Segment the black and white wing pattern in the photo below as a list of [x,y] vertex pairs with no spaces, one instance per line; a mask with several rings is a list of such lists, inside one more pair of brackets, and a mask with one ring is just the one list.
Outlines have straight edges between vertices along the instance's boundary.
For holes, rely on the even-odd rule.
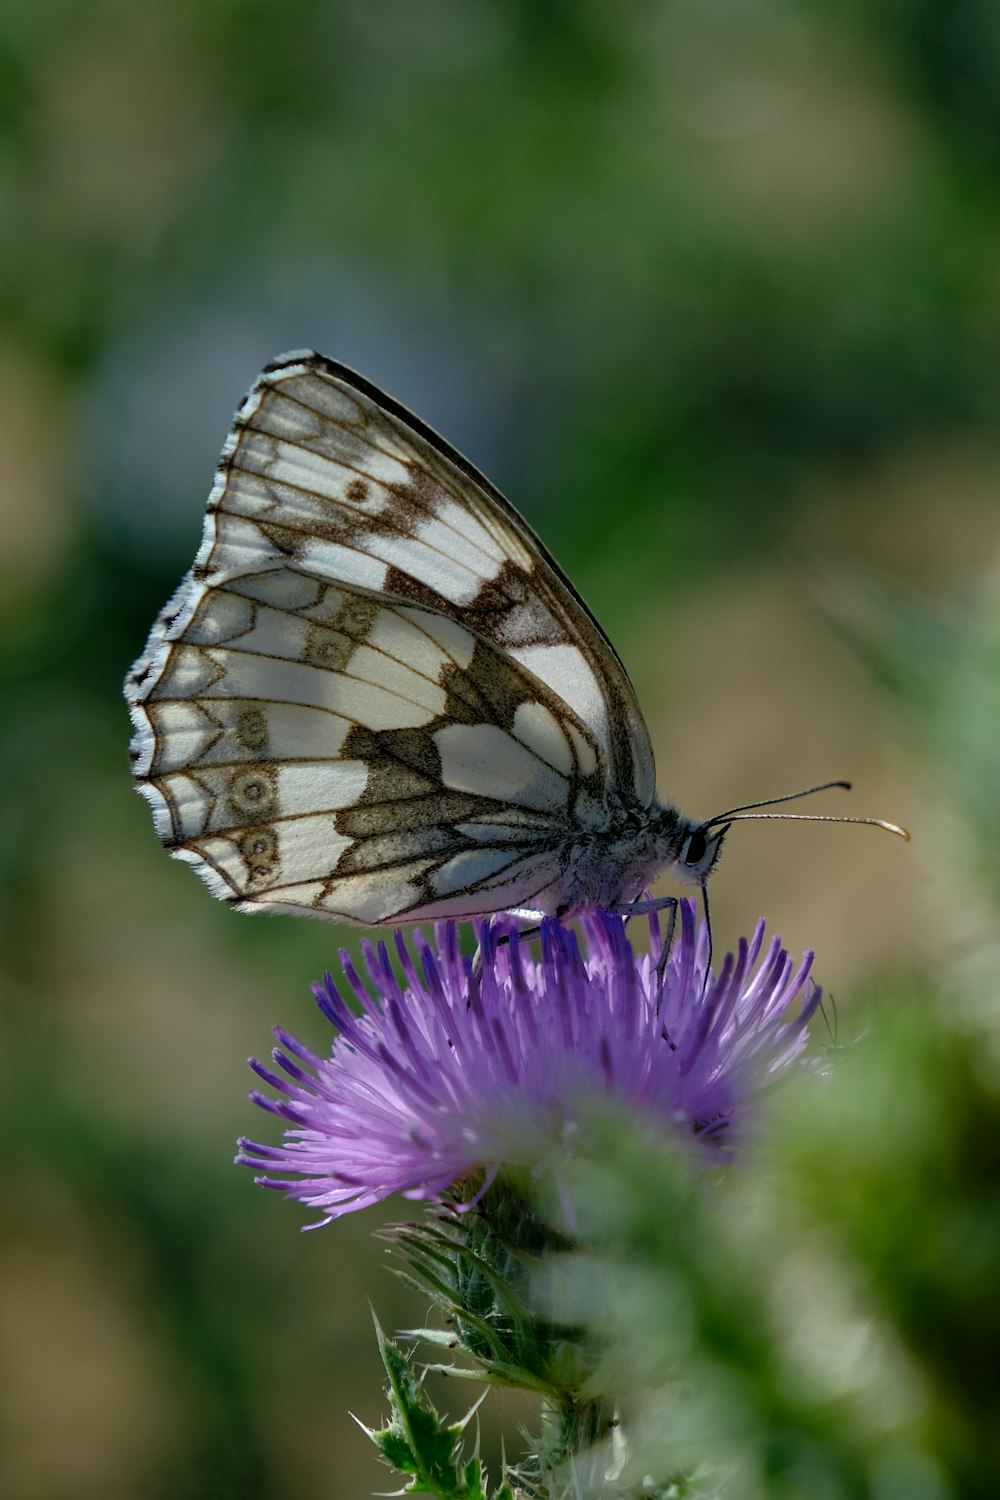
[[268,365],[244,401],[224,448],[195,565],[157,622],[125,685],[135,730],[132,749],[135,776],[169,852],[193,865],[215,894],[247,910],[296,910],[369,925],[417,918],[576,909],[638,894],[647,872],[624,870],[629,857],[594,854],[610,827],[640,822],[655,800],[654,764],[648,735],[624,668],[600,627],[528,525],[481,474],[421,422],[353,372],[314,353],[295,353]]

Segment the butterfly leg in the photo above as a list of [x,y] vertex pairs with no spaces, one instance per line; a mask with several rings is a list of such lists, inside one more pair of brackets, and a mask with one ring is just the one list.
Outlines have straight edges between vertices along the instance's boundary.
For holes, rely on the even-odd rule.
[[678,899],[673,897],[668,908],[667,929],[666,934],[661,943],[661,947],[656,966],[657,986],[657,997],[661,995],[665,979],[665,972],[672,950],[676,927],[678,907]]
[[[528,932],[522,932],[522,935],[531,935],[538,931],[547,913],[538,910],[522,908],[510,908],[501,914],[534,924]],[[561,917],[565,914],[565,908],[561,908],[556,914]]]
[[[496,915],[513,917],[521,921],[526,921],[533,925],[519,929],[518,938],[530,938],[536,935],[541,929],[541,924],[545,914],[541,912],[528,909],[512,909]],[[477,945],[473,960],[473,972],[477,981],[481,981],[483,970],[481,945]],[[510,941],[511,933],[503,933],[498,940],[498,944]]]
[[672,949],[676,927],[679,898],[675,896],[664,896],[624,904],[613,909],[627,920],[632,916],[657,913],[664,911],[668,912],[666,934],[662,941],[655,969],[657,986],[657,997],[662,993],[666,969]]
[[[835,998],[832,994],[823,998],[820,1004],[819,1009],[826,1023],[830,1039],[829,1050],[836,1051],[841,1049],[838,1041],[839,1021]],[[831,1014],[827,1015],[826,1006],[828,1000]]]

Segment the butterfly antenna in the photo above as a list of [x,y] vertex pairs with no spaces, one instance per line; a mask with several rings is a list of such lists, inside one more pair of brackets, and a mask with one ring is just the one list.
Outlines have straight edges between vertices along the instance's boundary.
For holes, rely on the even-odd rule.
[[764,812],[756,810],[775,806],[831,789],[851,790],[851,782],[840,780],[825,783],[781,797],[744,804],[714,817],[702,825],[702,832],[720,825],[727,827],[734,821],[759,820],[824,821],[857,824],[880,827],[906,841],[910,840],[910,833],[898,825],[879,818],[839,815],[799,814]]

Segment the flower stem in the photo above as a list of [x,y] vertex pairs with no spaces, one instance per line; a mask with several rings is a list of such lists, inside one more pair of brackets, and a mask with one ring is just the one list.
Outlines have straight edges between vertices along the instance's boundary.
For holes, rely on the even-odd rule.
[[558,1397],[547,1396],[542,1399],[539,1455],[545,1467],[556,1468],[581,1455],[594,1445],[607,1439],[617,1424],[617,1416],[614,1406],[606,1400],[581,1401],[570,1397]]

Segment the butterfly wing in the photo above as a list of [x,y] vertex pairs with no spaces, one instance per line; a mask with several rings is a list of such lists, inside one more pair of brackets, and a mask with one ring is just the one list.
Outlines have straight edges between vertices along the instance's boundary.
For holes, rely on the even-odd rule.
[[177,637],[163,642],[140,708],[140,780],[160,834],[173,853],[194,864],[216,894],[250,908],[295,909],[371,924],[407,917],[471,914],[507,908],[559,905],[567,832],[599,808],[599,749],[591,733],[542,682],[466,627],[434,611],[281,566],[235,576],[202,595]]
[[126,687],[136,731],[133,754],[137,779],[170,852],[194,865],[215,893],[253,909],[301,909],[367,923],[559,904],[566,887],[566,841],[599,813],[607,793],[645,807],[653,796],[654,772],[648,737],[625,670],[591,615],[524,521],[471,465],[403,409],[345,368],[311,354],[288,356],[266,369],[242,407],[223,453],[196,565],[158,621]]

